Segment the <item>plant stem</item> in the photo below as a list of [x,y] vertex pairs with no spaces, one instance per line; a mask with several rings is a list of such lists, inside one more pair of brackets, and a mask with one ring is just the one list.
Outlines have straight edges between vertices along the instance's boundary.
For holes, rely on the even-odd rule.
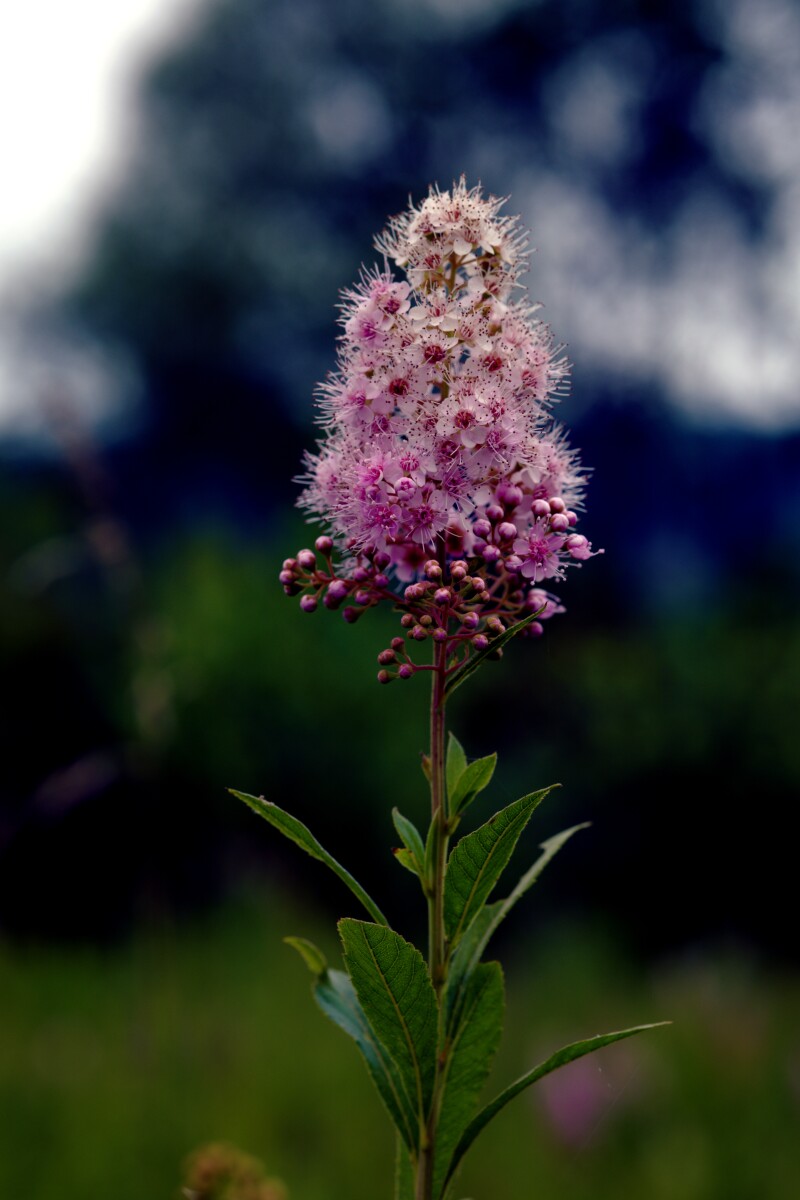
[[[432,835],[434,840],[433,871],[428,902],[429,910],[429,967],[437,998],[440,1002],[447,975],[447,952],[444,922],[444,880],[449,837],[445,772],[445,712],[446,648],[444,644],[436,646],[432,679],[430,723],[430,774]],[[441,1080],[443,1063],[438,1058],[430,1113],[422,1135],[415,1190],[415,1200],[433,1200],[433,1174]]]

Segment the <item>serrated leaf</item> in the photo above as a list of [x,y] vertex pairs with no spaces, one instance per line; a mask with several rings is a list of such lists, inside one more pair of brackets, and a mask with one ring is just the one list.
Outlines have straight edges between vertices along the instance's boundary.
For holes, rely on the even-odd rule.
[[544,606],[508,628],[500,635],[492,639],[486,649],[477,652],[473,651],[469,659],[450,676],[444,691],[444,699],[449,698],[453,691],[475,672],[486,658],[513,638],[540,615]]
[[589,823],[581,823],[555,835],[540,844],[541,854],[519,881],[508,897],[485,906],[461,939],[451,959],[445,1003],[447,1026],[451,1028],[459,1008],[466,980],[479,962],[491,937],[519,899],[531,888],[553,857],[576,832],[588,827]]
[[422,838],[415,825],[400,813],[396,806],[392,811],[392,817],[395,828],[402,841],[405,848],[416,861],[421,872],[424,865],[425,853]]
[[452,1177],[464,1155],[478,1135],[507,1104],[524,1090],[551,1072],[568,1063],[613,1043],[645,1031],[672,1024],[668,1021],[642,1025],[576,1042],[562,1048],[545,1061],[513,1083],[476,1115],[466,1129],[455,1150],[448,1173],[448,1180]]
[[318,976],[323,975],[327,969],[327,961],[324,955],[315,944],[305,938],[290,936],[283,939],[286,944],[293,947],[300,955],[312,973]]
[[338,970],[327,970],[312,989],[316,1002],[325,1015],[354,1040],[363,1057],[369,1073],[401,1137],[410,1150],[415,1147],[418,1137],[418,1119],[413,1105],[408,1098],[399,1069],[373,1032],[348,975]]
[[444,913],[446,932],[451,946],[455,946],[477,916],[506,866],[519,838],[535,809],[553,788],[549,787],[523,797],[501,810],[477,830],[461,838],[450,857],[445,878]]
[[497,753],[477,760],[469,764],[461,774],[450,797],[449,816],[456,816],[465,810],[475,797],[488,786],[494,773],[497,761]]
[[467,766],[466,754],[461,744],[452,732],[450,731],[446,759],[446,780],[448,797],[452,797],[453,791],[461,775]]
[[413,874],[419,875],[419,869],[416,861],[414,857],[409,851],[404,848],[394,848],[393,854],[397,862]]
[[481,964],[472,975],[466,989],[459,1022],[451,1035],[444,1072],[442,1097],[436,1129],[433,1197],[437,1200],[443,1195],[452,1155],[473,1114],[500,1040],[505,1006],[502,970],[498,963]]
[[231,793],[271,824],[312,857],[324,863],[339,877],[359,900],[375,921],[388,927],[388,921],[366,891],[344,867],[324,849],[303,823],[272,802],[232,789],[228,789]]
[[414,1168],[409,1154],[402,1140],[398,1135],[396,1143],[395,1177],[394,1200],[415,1200],[415,1189]]
[[343,945],[346,965],[365,1015],[376,1037],[397,1067],[407,1098],[423,1124],[430,1106],[435,1073],[438,1012],[435,994],[425,962],[418,950],[393,931],[385,927],[347,918],[339,922],[339,930]]

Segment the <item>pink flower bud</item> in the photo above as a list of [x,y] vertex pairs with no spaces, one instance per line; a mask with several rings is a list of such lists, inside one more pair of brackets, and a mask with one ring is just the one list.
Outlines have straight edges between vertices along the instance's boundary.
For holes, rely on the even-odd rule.
[[492,504],[486,508],[486,517],[492,522],[502,521],[504,514],[504,509],[499,504]]
[[487,539],[491,534],[491,525],[488,520],[482,518],[474,522],[473,527],[473,532],[476,538],[481,539]]
[[442,574],[442,569],[439,563],[435,560],[430,560],[425,563],[423,570],[429,580],[437,580],[441,578]]
[[585,560],[591,557],[591,547],[586,537],[579,534],[574,534],[565,540],[564,544],[571,557],[577,560]]
[[551,517],[550,527],[553,532],[558,533],[565,532],[569,527],[569,520],[566,513],[557,513]]
[[477,651],[481,651],[487,648],[489,644],[488,638],[483,634],[477,634],[473,640],[473,645]]
[[540,637],[544,631],[543,625],[538,621],[532,621],[527,627],[528,636],[535,638]]
[[375,576],[373,581],[375,586],[382,589],[389,586],[389,578],[384,574],[380,573]]
[[399,666],[397,673],[398,677],[402,679],[408,679],[413,675],[414,669],[412,665],[408,663],[404,663]]
[[471,585],[476,592],[483,592],[486,586],[485,582],[480,576],[473,576],[470,580]]
[[282,570],[287,571],[294,571],[297,566],[297,560],[294,558],[288,558],[283,561],[282,566]]
[[391,558],[389,554],[383,551],[380,551],[374,555],[374,559],[373,560],[376,566],[379,570],[383,570],[391,563]]
[[501,551],[496,545],[488,544],[483,547],[482,556],[484,560],[489,563],[497,562],[501,557]]
[[466,577],[467,571],[466,565],[459,563],[453,565],[450,572],[451,578],[454,582],[460,582]]
[[363,612],[364,611],[348,606],[342,611],[342,616],[346,623],[353,624],[359,619]]
[[551,508],[549,502],[543,499],[538,499],[533,502],[532,509],[533,515],[538,518],[549,516],[551,513]]
[[566,505],[564,501],[561,497],[555,496],[557,497],[551,497],[549,501],[551,513],[564,513],[566,510]]
[[513,539],[517,536],[517,526],[511,522],[504,521],[498,526],[497,535],[501,541],[509,541]]
[[415,619],[411,613],[405,613],[400,619],[400,623],[402,627],[409,628],[415,624]]
[[404,648],[404,641],[401,637],[396,637],[391,640],[391,648],[396,651]]
[[391,680],[391,676],[389,672],[382,668],[377,674],[377,679],[379,683],[384,684],[388,684]]
[[513,554],[506,557],[504,564],[505,570],[510,574],[517,574],[522,566],[522,560],[517,554]]
[[313,612],[318,608],[318,600],[313,595],[303,595],[300,600],[300,607],[302,611],[309,613]]
[[513,509],[521,503],[523,496],[521,489],[515,485],[503,482],[497,487],[497,497],[500,502]]
[[435,603],[438,605],[445,605],[449,603],[451,599],[451,591],[447,588],[440,588],[435,593],[433,598]]
[[447,632],[444,628],[438,627],[432,633],[433,640],[438,643],[446,641],[448,636]]
[[348,584],[344,580],[338,579],[334,579],[329,585],[327,591],[327,597],[333,601],[338,602],[345,598],[348,594],[349,590]]
[[294,572],[290,570],[282,570],[279,575],[279,581],[286,586],[294,584],[296,581],[296,576]]
[[314,552],[309,549],[301,549],[297,555],[297,563],[302,569],[308,571],[313,570],[316,566],[316,558]]
[[318,552],[326,556],[330,554],[333,548],[333,541],[328,535],[322,535],[315,540],[315,547]]
[[568,510],[566,515],[567,515],[570,527],[574,527],[577,523],[578,519],[578,514],[572,510]]
[[418,624],[412,628],[410,635],[414,640],[421,641],[426,639],[427,635],[426,629],[422,625]]
[[377,661],[383,666],[387,666],[396,661],[396,655],[392,649],[384,649],[377,655]]

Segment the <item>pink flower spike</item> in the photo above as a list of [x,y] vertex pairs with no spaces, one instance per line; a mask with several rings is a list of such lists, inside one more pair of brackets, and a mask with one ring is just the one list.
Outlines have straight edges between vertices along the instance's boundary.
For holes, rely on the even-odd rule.
[[[574,532],[584,498],[585,474],[550,409],[565,391],[570,367],[550,331],[521,292],[519,277],[526,258],[526,238],[514,219],[501,215],[502,202],[461,179],[445,192],[433,187],[427,197],[391,221],[376,243],[386,266],[367,270],[342,297],[336,368],[317,390],[322,438],[317,452],[306,455],[300,503],[310,517],[323,519],[327,532],[282,565],[281,582],[288,595],[314,591],[301,605],[309,612],[313,601],[342,612],[351,623],[382,599],[400,609],[403,631],[414,640],[438,639],[450,667],[463,660],[488,618],[510,624],[531,611],[528,593],[595,554],[586,538]],[[556,598],[544,593],[543,618],[561,609]],[[461,633],[452,634],[443,613],[460,623]],[[334,567],[334,547],[342,554]]]

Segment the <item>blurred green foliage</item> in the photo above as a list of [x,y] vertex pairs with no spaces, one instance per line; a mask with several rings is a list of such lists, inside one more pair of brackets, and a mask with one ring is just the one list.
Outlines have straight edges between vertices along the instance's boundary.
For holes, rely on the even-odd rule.
[[[230,1141],[263,1160],[267,1173],[285,1181],[293,1200],[390,1200],[391,1130],[353,1048],[313,1007],[306,971],[279,939],[286,931],[310,935],[335,957],[332,924],[277,893],[257,890],[208,919],[180,929],[166,923],[142,929],[129,944],[108,952],[0,945],[0,1196],[40,1200],[176,1198],[185,1155],[209,1139]],[[759,970],[743,955],[683,957],[648,971],[626,960],[602,929],[553,924],[507,964],[509,1020],[491,1092],[564,1041],[637,1021],[670,1017],[675,1025],[566,1068],[502,1114],[467,1160],[458,1194],[497,1200],[569,1196],[574,1200],[791,1200],[800,1193],[800,1166],[794,1141],[800,1112],[800,1043],[796,1021],[800,979]]]

